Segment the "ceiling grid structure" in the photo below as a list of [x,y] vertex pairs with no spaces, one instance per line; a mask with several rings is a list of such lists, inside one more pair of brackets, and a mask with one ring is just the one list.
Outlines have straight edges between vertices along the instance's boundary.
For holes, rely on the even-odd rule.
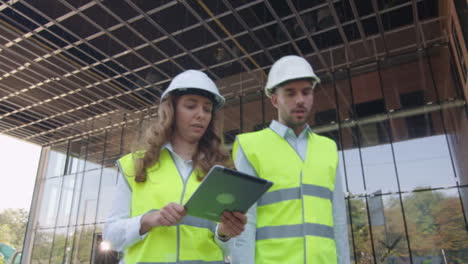
[[[438,0],[373,0],[369,2],[348,0],[229,1],[203,0],[192,1],[176,0],[143,1],[139,0],[112,1],[104,0],[10,1],[0,3],[0,133],[9,135],[42,145],[46,145],[122,124],[105,122],[118,116],[130,117],[124,120],[137,120],[133,113],[154,113],[161,94],[173,76],[186,69],[198,69],[204,71],[218,83],[222,94],[226,96],[228,105],[240,95],[260,92],[272,63],[283,55],[298,54],[309,60],[319,75],[325,76],[338,69],[371,62],[383,57],[411,51],[448,41],[440,28],[446,18],[438,15]],[[89,125],[102,120],[102,126]],[[413,15],[401,17],[401,13]],[[401,44],[394,39],[402,39]]]

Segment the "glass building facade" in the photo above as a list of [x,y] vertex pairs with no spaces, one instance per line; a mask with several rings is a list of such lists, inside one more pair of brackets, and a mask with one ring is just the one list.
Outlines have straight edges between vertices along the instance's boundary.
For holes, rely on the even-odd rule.
[[[314,132],[332,138],[339,147],[341,175],[344,183],[343,190],[346,195],[351,263],[468,263],[467,213],[468,209],[468,113],[459,76],[455,70],[449,44],[432,47],[351,67],[340,68],[321,76],[322,84],[316,89],[314,109],[309,121]],[[118,173],[115,163],[116,159],[132,150],[134,140],[143,133],[142,128],[155,116],[155,107],[132,113],[120,113],[82,124],[94,128],[94,133],[68,139],[43,148],[25,249],[32,263],[115,263],[116,254],[101,250],[101,233],[111,206]],[[240,86],[240,94],[227,95],[227,103],[223,110],[223,128],[226,144],[231,145],[236,134],[263,129],[276,115],[276,111],[260,90],[243,92]],[[239,83],[246,82],[245,78],[239,73]]]

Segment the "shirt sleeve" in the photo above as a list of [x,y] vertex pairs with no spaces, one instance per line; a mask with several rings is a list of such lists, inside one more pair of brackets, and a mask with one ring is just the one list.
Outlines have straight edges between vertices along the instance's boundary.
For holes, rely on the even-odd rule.
[[[231,239],[232,241],[230,245],[231,261],[232,264],[255,264],[255,250],[256,230],[256,226],[257,206],[255,203],[247,212],[247,223],[244,231],[240,235],[236,237]],[[236,157],[234,157],[235,166],[238,171],[252,175],[257,176],[256,172],[250,163],[247,159],[239,143],[237,152]]]
[[336,174],[335,187],[333,195],[333,207],[334,229],[334,233],[337,250],[338,264],[349,264],[350,262],[349,240],[348,236],[347,215],[346,216],[345,202],[342,184],[342,178],[339,169],[337,169]]
[[218,235],[218,230],[219,224],[216,225],[215,233],[214,238],[215,236],[215,241],[217,244],[221,249],[225,258],[230,258],[231,253],[230,248],[231,250],[233,240],[232,238],[226,241],[221,240]]
[[122,252],[129,247],[146,237],[147,233],[143,235],[139,235],[141,225],[140,223],[142,215],[134,217],[130,217],[131,199],[131,189],[120,170],[119,172],[116,190],[114,195],[112,208],[106,220],[103,232],[103,239],[111,243],[111,249]]

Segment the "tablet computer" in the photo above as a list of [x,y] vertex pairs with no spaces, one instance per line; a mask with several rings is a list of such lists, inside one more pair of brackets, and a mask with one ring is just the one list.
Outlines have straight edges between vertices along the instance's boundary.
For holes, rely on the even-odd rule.
[[189,199],[185,205],[188,215],[194,216],[218,222],[220,221],[220,217],[224,211],[239,211],[244,213],[274,184],[269,181],[217,165],[212,167],[198,188]]

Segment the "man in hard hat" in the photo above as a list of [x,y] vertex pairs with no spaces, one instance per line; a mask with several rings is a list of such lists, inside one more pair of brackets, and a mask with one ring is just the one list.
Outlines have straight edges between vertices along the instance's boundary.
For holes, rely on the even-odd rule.
[[249,221],[243,234],[238,238],[232,249],[232,256],[234,263],[269,263],[310,263],[319,264],[350,263],[346,215],[343,191],[340,176],[336,177],[338,162],[337,148],[335,142],[327,138],[313,133],[307,123],[307,119],[312,109],[314,97],[314,88],[321,81],[315,74],[311,66],[304,58],[296,56],[285,56],[274,63],[269,73],[265,92],[278,112],[278,119],[272,121],[269,127],[260,131],[238,135],[233,147],[233,156],[236,168],[240,171],[273,181],[274,185],[258,202],[256,207],[251,208],[248,213]]

